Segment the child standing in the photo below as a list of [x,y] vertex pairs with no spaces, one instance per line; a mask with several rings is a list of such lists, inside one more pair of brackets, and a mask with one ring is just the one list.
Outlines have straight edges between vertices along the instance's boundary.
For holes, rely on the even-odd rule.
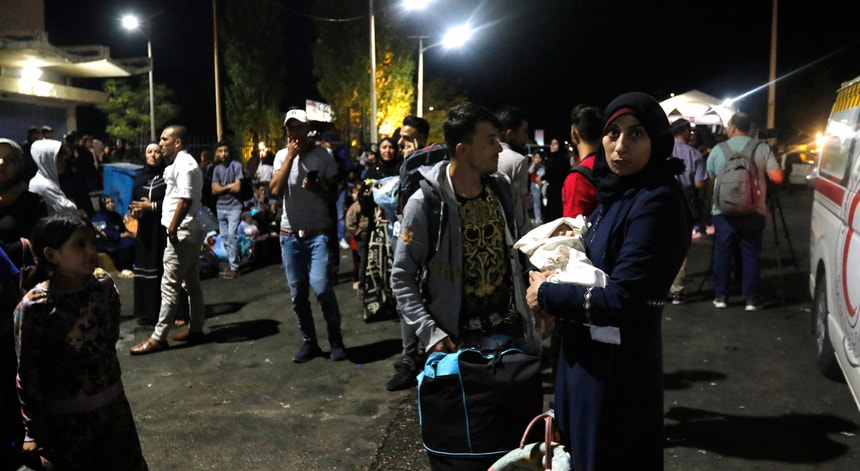
[[107,469],[147,470],[129,404],[123,390],[120,366],[115,346],[119,336],[120,298],[113,281],[105,271],[96,269],[98,260],[94,230],[90,223],[77,216],[64,214],[41,219],[34,230],[32,240],[38,262],[33,281],[43,280],[26,294],[15,310],[14,321],[18,367],[17,385],[26,432],[24,450],[26,454],[37,454],[45,469],[78,470]]

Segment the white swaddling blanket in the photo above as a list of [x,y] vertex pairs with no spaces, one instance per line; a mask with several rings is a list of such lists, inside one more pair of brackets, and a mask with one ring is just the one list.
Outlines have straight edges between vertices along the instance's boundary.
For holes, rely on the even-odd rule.
[[[563,217],[541,225],[531,230],[516,242],[513,247],[524,253],[532,264],[542,271],[556,270],[556,272],[548,277],[548,281],[554,283],[567,283],[590,287],[606,287],[607,274],[595,267],[585,255],[583,241],[588,229],[585,219],[580,215],[575,218]],[[620,344],[620,331],[617,327],[586,324],[590,329],[592,339],[601,343]],[[573,235],[554,235],[560,228],[566,231],[573,230]]]

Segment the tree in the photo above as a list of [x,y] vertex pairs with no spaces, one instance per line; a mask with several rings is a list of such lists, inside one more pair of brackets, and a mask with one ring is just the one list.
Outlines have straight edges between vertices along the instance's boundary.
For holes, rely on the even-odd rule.
[[225,15],[220,16],[224,26],[219,29],[224,52],[223,61],[226,74],[225,93],[225,121],[245,149],[254,148],[255,140],[264,140],[271,147],[282,132],[281,112],[279,105],[284,95],[285,71],[280,56],[283,45],[284,32],[280,22],[281,12],[280,2],[244,2],[230,0]]
[[[106,133],[114,138],[122,138],[138,143],[148,142],[150,138],[149,82],[146,76],[118,79],[109,79],[104,82],[103,89],[108,95],[107,102],[97,105],[97,109],[106,115]],[[166,86],[162,84],[156,84],[154,89],[155,105],[155,126],[156,130],[160,129],[163,123],[179,113],[180,107],[173,102],[173,92]]]
[[[361,128],[369,108],[369,76],[370,72],[369,47],[369,24],[365,3],[352,0],[336,0],[323,3],[319,1],[315,7],[319,37],[313,52],[315,76],[319,78],[318,88],[332,108],[335,126],[343,132],[355,127]],[[417,45],[408,40],[405,32],[398,30],[392,12],[393,0],[376,1],[376,51],[377,61],[376,76],[377,110],[376,120],[380,134],[391,134],[411,111],[414,97],[413,73],[415,68],[413,53]],[[342,21],[325,21],[335,17],[349,19]]]
[[426,104],[423,116],[430,124],[430,134],[427,141],[440,143],[444,142],[444,135],[442,127],[447,116],[447,111],[455,105],[462,103],[468,100],[461,86],[458,82],[449,81],[439,77],[429,77],[425,76],[425,84],[424,95]]

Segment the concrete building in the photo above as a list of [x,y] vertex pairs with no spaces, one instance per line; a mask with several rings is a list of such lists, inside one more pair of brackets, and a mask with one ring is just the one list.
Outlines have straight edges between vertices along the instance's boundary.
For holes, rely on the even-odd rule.
[[48,125],[54,129],[54,138],[60,139],[66,132],[77,129],[76,106],[95,105],[106,101],[107,96],[104,92],[79,86],[76,79],[124,77],[147,72],[151,66],[147,57],[121,60],[111,59],[108,47],[97,45],[58,47],[49,43],[49,32],[45,31],[44,0],[0,0],[0,61],[0,135],[19,141],[25,141],[27,129],[34,126]]

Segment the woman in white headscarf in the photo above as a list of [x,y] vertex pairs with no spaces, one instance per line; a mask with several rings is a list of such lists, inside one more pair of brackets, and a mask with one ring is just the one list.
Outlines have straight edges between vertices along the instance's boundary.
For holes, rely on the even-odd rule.
[[32,144],[30,151],[38,170],[36,175],[29,182],[29,191],[40,195],[48,207],[49,215],[67,212],[77,212],[78,208],[62,191],[59,184],[59,175],[63,173],[66,163],[65,159],[70,155],[70,150],[59,141],[46,139],[37,141]]

